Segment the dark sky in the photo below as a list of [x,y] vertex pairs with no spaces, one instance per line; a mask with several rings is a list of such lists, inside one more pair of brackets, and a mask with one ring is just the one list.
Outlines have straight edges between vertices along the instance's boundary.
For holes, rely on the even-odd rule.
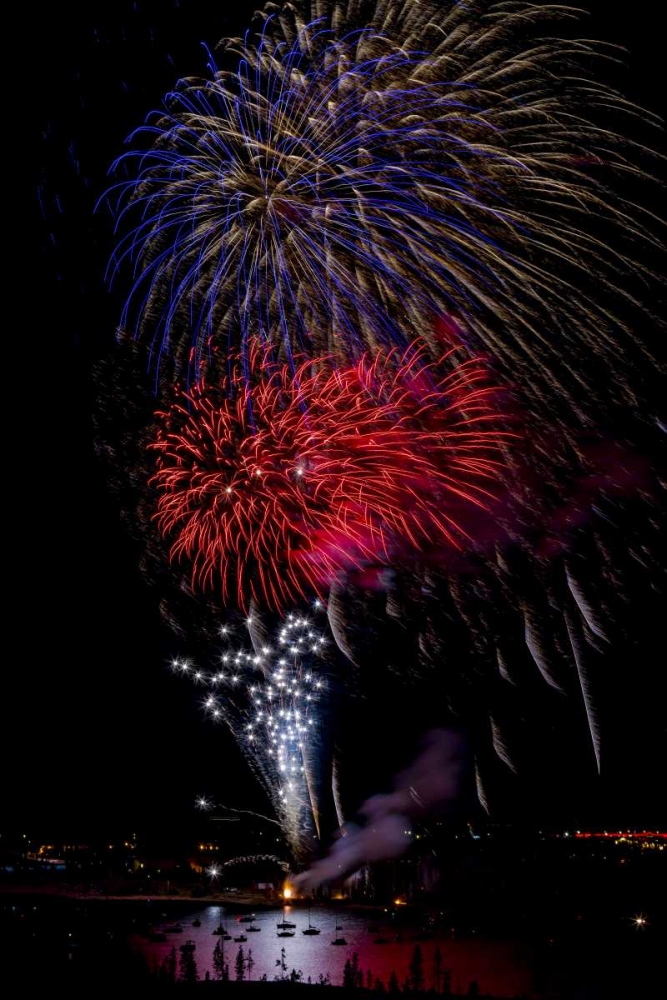
[[[118,506],[93,451],[91,368],[112,343],[120,302],[105,290],[102,273],[113,242],[109,218],[92,210],[105,187],[105,169],[122,149],[124,139],[178,77],[205,71],[205,57],[201,45],[242,29],[255,3],[212,3],[208,0],[103,0],[84,6],[66,1],[60,4],[26,5],[22,43],[34,93],[23,102],[36,152],[28,164],[17,160],[21,240],[29,249],[19,256],[15,287],[20,288],[18,331],[5,330],[6,378],[19,382],[18,409],[10,418],[20,431],[21,472],[7,480],[18,489],[7,497],[11,514],[5,531],[18,551],[7,580],[13,600],[6,627],[6,661],[2,700],[4,749],[0,825],[54,833],[149,823],[188,824],[193,796],[201,790],[224,791],[230,802],[261,802],[230,739],[204,722],[190,687],[166,671],[169,639],[160,626],[155,594],[145,586],[138,567],[139,551],[120,525]],[[585,33],[625,44],[631,52],[625,88],[632,98],[656,111],[665,63],[656,4],[641,0],[613,14],[598,0],[594,25]],[[639,804],[648,796],[640,781]],[[24,83],[15,79],[10,98]],[[14,184],[5,195],[13,200]]]

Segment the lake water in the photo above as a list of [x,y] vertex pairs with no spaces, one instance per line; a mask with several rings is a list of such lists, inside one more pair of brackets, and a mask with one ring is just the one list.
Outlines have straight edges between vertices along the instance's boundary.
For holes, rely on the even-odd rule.
[[[144,955],[152,969],[159,967],[175,945],[178,956],[180,947],[187,939],[194,942],[198,973],[202,980],[207,970],[214,978],[213,953],[219,937],[212,932],[222,923],[233,937],[246,936],[247,942],[224,941],[225,957],[233,979],[235,958],[241,945],[246,953],[251,949],[254,962],[251,978],[258,979],[264,974],[271,980],[279,971],[277,964],[283,947],[288,972],[295,968],[316,982],[321,974],[329,976],[333,985],[341,985],[345,960],[357,951],[360,967],[387,982],[393,969],[401,982],[405,979],[416,943],[421,947],[427,988],[433,986],[435,950],[440,947],[443,965],[451,971],[452,992],[465,994],[471,981],[476,979],[482,992],[507,997],[530,993],[532,982],[532,955],[527,945],[518,941],[493,939],[469,935],[464,937],[442,932],[428,939],[419,939],[419,928],[403,920],[398,927],[389,914],[378,917],[376,913],[312,906],[310,921],[322,931],[319,935],[308,936],[302,933],[309,923],[309,910],[299,907],[287,907],[257,912],[253,923],[262,930],[248,933],[248,925],[241,922],[242,913],[226,911],[224,907],[213,905],[188,912],[165,912],[163,918],[154,923],[154,929],[163,931],[178,920],[182,928],[180,933],[167,933],[165,942],[150,941],[145,935],[134,935],[132,946]],[[284,919],[296,924],[294,937],[279,938],[277,923]],[[337,937],[345,937],[346,946],[335,946],[330,942]],[[192,926],[199,919],[201,927]],[[381,937],[388,943],[377,943]]]

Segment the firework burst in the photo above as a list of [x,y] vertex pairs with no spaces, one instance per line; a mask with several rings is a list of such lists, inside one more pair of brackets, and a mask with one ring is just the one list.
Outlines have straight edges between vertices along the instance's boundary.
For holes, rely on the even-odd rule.
[[[626,637],[639,633],[665,583],[657,568],[664,478],[664,424],[657,416],[664,393],[648,340],[665,330],[641,304],[650,300],[651,276],[644,266],[654,222],[628,195],[646,203],[641,168],[651,156],[609,130],[638,111],[590,74],[606,50],[588,40],[556,37],[578,13],[528,1],[296,0],[267,7],[245,39],[225,41],[210,80],[183,80],[117,163],[120,183],[112,192],[121,236],[110,270],[129,268],[133,277],[120,329],[150,341],[155,365],[168,354],[196,385],[157,417],[156,525],[176,559],[190,565],[193,584],[245,609],[255,602],[279,609],[332,584],[328,602],[336,643],[372,679],[378,649],[394,649],[401,614],[415,643],[408,656],[381,669],[401,677],[433,669],[432,703],[441,711],[444,674],[449,710],[486,728],[479,741],[479,797],[489,802],[486,772],[514,767],[520,721],[537,718],[523,766],[544,732],[541,699],[576,698],[596,767],[601,760],[596,688],[608,671],[611,646],[637,657]],[[494,435],[493,402],[481,361],[462,362],[449,376],[428,367],[445,340],[473,357],[490,356],[497,379],[510,387],[527,429],[524,449],[507,449],[508,538],[481,545],[461,511],[488,507],[497,479],[501,437]],[[393,566],[385,587],[360,593],[349,578],[369,566]],[[656,455],[656,476],[628,471],[638,440]],[[450,573],[441,550],[463,547],[475,573]],[[616,435],[622,450],[593,462],[590,449]],[[404,345],[418,337],[424,342],[415,362]],[[160,386],[171,383],[172,367],[163,364]],[[268,345],[258,364],[255,343]]]
[[217,392],[202,384],[158,416],[158,433],[153,445],[158,467],[152,481],[158,495],[156,521],[163,535],[171,539],[171,558],[191,563],[193,584],[202,590],[217,587],[223,602],[232,594],[244,610],[253,601],[279,610],[296,597],[319,591],[348,567],[388,562],[398,554],[418,553],[428,544],[459,547],[472,542],[462,525],[462,508],[486,509],[501,468],[500,445],[508,435],[494,427],[494,395],[483,363],[467,359],[442,376],[417,351],[380,353],[373,359],[364,356],[355,367],[342,370],[304,362],[293,372],[289,366],[273,366],[257,348],[252,352],[254,377],[248,380],[239,364]]
[[158,470],[152,480],[159,494],[157,520],[163,535],[175,537],[171,550],[172,559],[186,558],[193,566],[193,584],[201,589],[217,583],[224,601],[235,586],[238,603],[247,610],[249,599],[267,599],[273,607],[316,585],[307,572],[299,576],[293,570],[292,552],[306,542],[306,495],[302,485],[304,460],[313,446],[303,404],[313,383],[303,365],[293,378],[287,366],[268,371],[250,387],[237,364],[217,392],[202,384],[183,396],[169,411],[157,414],[160,425],[153,447],[158,456]]
[[[207,688],[202,704],[208,718],[228,725],[262,784],[273,807],[279,823],[295,855],[309,847],[313,836],[321,837],[319,804],[317,793],[318,771],[326,737],[325,729],[328,680],[322,666],[328,639],[310,616],[290,612],[280,623],[274,644],[251,651],[230,646],[224,649],[214,671],[199,669],[189,659],[177,658],[171,662],[174,671]],[[199,799],[198,808],[211,809],[210,800]],[[323,613],[323,607],[319,601],[315,608]]]
[[116,169],[129,175],[112,192],[123,231],[111,271],[131,261],[134,281],[122,325],[150,332],[156,357],[170,351],[201,374],[211,345],[241,344],[245,354],[253,336],[308,356],[330,350],[338,360],[358,359],[363,350],[405,344],[419,331],[433,349],[435,336],[424,324],[424,315],[456,325],[471,342],[492,352],[507,374],[538,402],[550,386],[554,397],[572,402],[582,390],[598,392],[588,374],[590,355],[610,357],[610,375],[630,336],[606,294],[627,303],[632,293],[616,286],[619,266],[632,270],[627,238],[644,238],[645,213],[614,195],[614,176],[636,175],[627,145],[603,126],[609,110],[630,115],[634,110],[608,87],[587,78],[596,50],[594,43],[550,36],[552,22],[574,18],[572,10],[519,2],[361,3],[344,0],[298,0],[279,9],[270,5],[244,40],[226,40],[210,80],[184,80],[166,99],[166,108],[138,130]]

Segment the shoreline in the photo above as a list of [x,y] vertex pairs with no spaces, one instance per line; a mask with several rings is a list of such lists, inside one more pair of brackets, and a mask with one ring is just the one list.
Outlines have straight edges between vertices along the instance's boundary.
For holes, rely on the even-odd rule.
[[[252,894],[215,895],[209,894],[199,897],[187,897],[180,895],[119,894],[99,892],[86,892],[73,888],[38,886],[11,887],[0,886],[0,897],[21,896],[68,899],[80,902],[126,902],[155,904],[159,903],[182,904],[190,907],[207,906],[223,906],[241,909],[272,910],[285,907],[306,908],[310,906],[343,907],[347,909],[371,912],[383,912],[389,909],[390,905],[353,902],[349,900],[319,900],[295,899],[288,902],[281,899],[270,900],[263,896]],[[409,910],[420,910],[428,907],[428,905],[403,904],[402,909]]]

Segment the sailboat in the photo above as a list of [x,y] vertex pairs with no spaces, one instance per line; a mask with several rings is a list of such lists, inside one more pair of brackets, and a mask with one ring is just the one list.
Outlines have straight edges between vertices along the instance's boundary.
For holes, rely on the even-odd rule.
[[302,935],[319,935],[321,932],[319,928],[311,924],[311,909],[309,905],[308,912],[308,927],[302,931]]
[[228,931],[227,926],[222,924],[222,920],[221,918],[218,925],[212,932],[213,935],[221,936],[225,940],[231,940],[232,938]]
[[347,942],[340,932],[342,929],[342,925],[338,923],[338,918],[336,918],[335,929],[335,938],[331,942],[332,945],[339,946],[343,946],[347,944]]
[[283,920],[277,923],[278,930],[291,930],[296,928],[296,924],[288,921],[285,919],[285,915],[283,912]]

